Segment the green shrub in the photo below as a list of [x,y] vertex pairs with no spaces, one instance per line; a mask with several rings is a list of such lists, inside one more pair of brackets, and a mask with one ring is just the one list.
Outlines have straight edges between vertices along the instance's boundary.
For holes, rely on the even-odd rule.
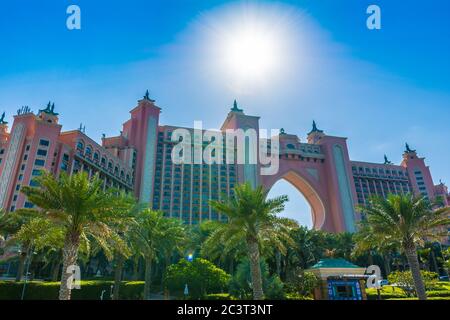
[[288,300],[315,300],[310,296],[306,296],[299,293],[292,292],[294,293],[287,293],[285,298]]
[[277,300],[281,300],[285,299],[284,285],[280,278],[276,275],[274,275],[268,279],[268,283],[267,283],[265,291],[265,295],[267,299]]
[[[406,296],[411,297],[416,295],[413,278],[411,271],[395,271],[388,275],[389,282],[397,284],[399,288],[403,290]],[[433,290],[437,287],[438,279],[438,274],[434,272],[426,271],[420,271],[425,285],[426,290]]]
[[[90,281],[81,281],[81,289],[72,289],[72,300],[99,300],[103,290],[104,290],[103,299],[108,300],[110,299],[111,286],[115,282],[111,281],[88,280]],[[26,284],[24,299],[29,300],[58,300],[60,284],[59,282],[45,282],[31,281]],[[0,300],[17,300],[21,298],[24,282],[0,281]],[[144,282],[122,282],[120,289],[120,299],[141,299],[143,290]]]
[[237,300],[237,298],[227,293],[218,293],[216,294],[209,294],[204,297],[204,300]]
[[120,299],[123,300],[139,300],[143,299],[143,294],[145,281],[131,281],[131,282],[127,282],[122,284],[120,288],[119,295]]
[[165,278],[165,283],[172,293],[176,292],[180,290],[184,290],[186,283],[188,286],[190,298],[201,298],[211,293],[222,293],[228,286],[231,276],[221,269],[216,266],[208,260],[198,258],[191,262],[182,259],[176,264],[170,266],[167,270]]
[[[244,258],[239,264],[235,273],[230,283],[230,293],[235,296],[241,299],[252,299],[253,291],[250,285],[252,280],[251,278],[250,265],[248,259]],[[277,275],[270,276],[267,264],[263,259],[260,263],[263,286],[263,290],[264,294],[267,299],[284,299],[285,295],[284,284]]]

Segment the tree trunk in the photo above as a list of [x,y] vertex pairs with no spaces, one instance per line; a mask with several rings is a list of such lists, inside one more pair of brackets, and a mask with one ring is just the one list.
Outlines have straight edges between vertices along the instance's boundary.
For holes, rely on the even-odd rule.
[[145,275],[144,294],[144,300],[145,300],[149,299],[151,286],[152,266],[152,259],[150,258],[145,258]]
[[386,277],[387,279],[387,276],[391,273],[390,260],[389,256],[386,254],[384,257],[384,261]]
[[232,257],[230,258],[229,269],[229,274],[232,275],[234,274],[234,258]]
[[79,245],[79,235],[75,234],[76,235],[68,235],[66,238],[64,247],[63,252],[63,266],[61,280],[59,295],[59,300],[70,300],[71,296],[71,288],[68,287],[68,281],[71,274],[67,273],[67,269],[69,266],[76,265]]
[[410,244],[405,246],[405,251],[406,257],[408,261],[412,275],[417,295],[420,300],[426,300],[427,298],[426,294],[425,287],[420,271],[420,267],[416,248],[414,244]]
[[369,251],[368,259],[369,265],[374,265],[373,254],[372,256],[372,251]]
[[434,270],[438,275],[440,274],[439,269],[437,262],[436,256],[434,251],[433,250],[432,248],[431,250],[431,257],[433,264]]
[[113,300],[119,300],[119,294],[120,286],[122,278],[122,274],[125,261],[123,256],[119,254],[117,260],[117,264],[115,270],[114,285],[113,296]]
[[247,242],[249,253],[250,267],[252,283],[253,295],[253,300],[264,300],[264,295],[262,285],[262,280],[260,262],[260,256],[259,249],[257,241],[253,239],[249,239]]
[[276,272],[279,277],[281,276],[281,253],[277,250],[275,254],[276,262]]
[[61,266],[59,261],[58,258],[53,262],[51,274],[51,280],[54,282],[58,281],[59,275],[59,273]]
[[25,263],[27,257],[27,253],[28,249],[25,249],[27,250],[21,252],[19,258],[18,270],[17,272],[15,281],[18,282],[20,281],[23,275],[25,264]]

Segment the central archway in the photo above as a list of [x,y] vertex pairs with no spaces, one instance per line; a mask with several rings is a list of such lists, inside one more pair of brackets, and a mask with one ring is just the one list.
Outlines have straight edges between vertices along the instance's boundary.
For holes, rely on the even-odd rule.
[[326,212],[324,204],[319,195],[309,182],[305,179],[299,174],[293,171],[289,171],[282,176],[274,179],[270,179],[263,184],[269,191],[279,180],[284,180],[289,183],[303,195],[309,205],[311,209],[312,222],[313,228],[318,230],[323,228],[325,222],[325,218]]

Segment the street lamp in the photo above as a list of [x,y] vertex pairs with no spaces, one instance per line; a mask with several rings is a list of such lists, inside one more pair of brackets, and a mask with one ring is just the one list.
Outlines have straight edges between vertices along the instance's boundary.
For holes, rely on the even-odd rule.
[[25,275],[25,279],[23,287],[21,296],[21,300],[24,300],[24,298],[26,287],[27,282],[29,274],[29,269],[31,264],[32,256],[38,254],[32,250],[31,246],[30,246],[27,251],[27,265]]

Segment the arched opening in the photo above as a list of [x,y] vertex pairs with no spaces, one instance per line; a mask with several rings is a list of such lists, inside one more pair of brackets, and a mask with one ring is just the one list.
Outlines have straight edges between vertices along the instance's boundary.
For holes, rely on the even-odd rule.
[[268,197],[272,198],[283,195],[287,195],[289,199],[285,206],[285,210],[279,214],[279,216],[292,219],[298,222],[300,225],[308,227],[309,229],[313,228],[313,220],[311,211],[312,209],[310,205],[302,193],[297,190],[292,184],[285,180],[281,179],[274,184],[270,190]]
[[[308,221],[305,215],[311,218],[312,226],[315,229],[319,230],[323,228],[325,223],[325,218],[326,212],[324,204],[321,198],[310,182],[295,171],[287,171],[287,172],[277,177],[273,177],[265,181],[264,184],[269,190],[269,196],[273,196],[278,195],[291,193],[290,200],[286,207],[286,214],[292,212],[293,218],[301,223],[305,221],[306,225]],[[272,191],[274,186],[279,183],[281,183],[281,189],[275,189],[276,193]],[[305,206],[301,199],[305,199],[309,207]],[[284,190],[288,191],[283,193]],[[296,190],[297,193],[293,192]]]

